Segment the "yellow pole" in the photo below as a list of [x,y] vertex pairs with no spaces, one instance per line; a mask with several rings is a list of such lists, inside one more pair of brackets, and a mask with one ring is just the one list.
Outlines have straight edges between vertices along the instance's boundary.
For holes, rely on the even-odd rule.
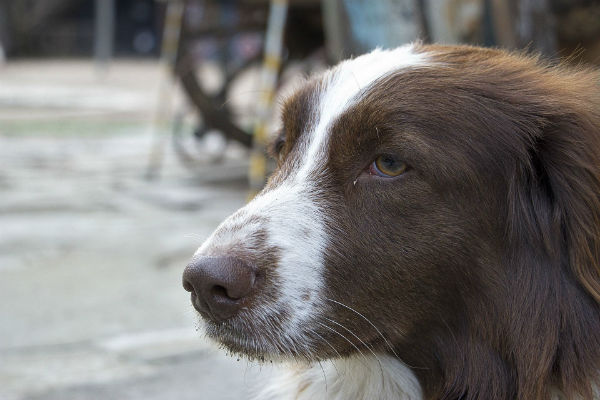
[[173,70],[175,65],[181,34],[185,4],[183,0],[168,0],[162,41],[160,62],[161,70],[161,79],[159,88],[157,106],[154,115],[152,127],[154,140],[150,154],[148,168],[146,172],[146,178],[151,179],[156,178],[162,166],[166,142],[166,138],[163,131],[165,128],[165,121],[169,118],[171,110],[171,102],[175,80],[173,74]]
[[249,177],[250,188],[249,199],[253,198],[263,187],[266,181],[267,167],[267,159],[266,150],[268,139],[268,123],[271,115],[281,61],[284,31],[288,5],[287,0],[271,0],[264,50],[264,57],[261,75],[261,95],[258,102],[257,111],[257,118],[253,133],[253,145],[250,156]]

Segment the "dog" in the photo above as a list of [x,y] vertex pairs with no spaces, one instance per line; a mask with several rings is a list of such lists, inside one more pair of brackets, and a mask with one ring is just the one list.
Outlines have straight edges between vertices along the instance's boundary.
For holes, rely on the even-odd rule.
[[323,74],[306,80],[283,104],[281,129],[270,150],[278,165],[261,194],[225,220],[197,251],[183,275],[183,283],[206,326],[206,334],[230,351],[252,359],[282,361],[281,372],[271,383],[262,382],[259,399],[599,399],[600,365],[600,74],[591,69],[553,65],[535,56],[477,47],[412,44],[391,50],[378,50],[341,63]]

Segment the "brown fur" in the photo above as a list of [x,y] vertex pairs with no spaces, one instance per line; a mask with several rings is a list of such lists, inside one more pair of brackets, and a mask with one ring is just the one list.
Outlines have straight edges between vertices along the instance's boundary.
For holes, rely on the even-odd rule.
[[[322,199],[332,217],[329,228],[332,239],[326,262],[326,280],[330,298],[353,307],[378,325],[398,356],[416,372],[427,399],[548,399],[551,386],[557,387],[569,398],[592,399],[592,385],[599,383],[600,357],[600,89],[598,72],[549,65],[533,57],[473,47],[421,46],[418,51],[429,52],[433,66],[405,69],[378,81],[359,103],[338,118],[333,127],[328,163],[320,179],[326,195]],[[283,146],[275,146],[281,163],[270,184],[275,185],[293,166],[298,139],[305,130],[297,120],[310,121],[310,90],[318,90],[319,84],[314,82],[290,101],[284,112]],[[375,350],[393,352],[365,320],[332,302],[326,314],[351,330],[363,333],[361,339]],[[378,154],[391,152],[410,165],[410,171],[394,179],[374,178],[363,171]],[[343,354],[355,352],[350,344],[331,332],[324,331],[319,333]],[[336,357],[325,343],[318,351],[321,359]]]

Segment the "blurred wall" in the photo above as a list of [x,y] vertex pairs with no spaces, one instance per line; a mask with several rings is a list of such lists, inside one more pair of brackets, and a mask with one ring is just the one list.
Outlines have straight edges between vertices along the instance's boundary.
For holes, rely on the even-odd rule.
[[[95,0],[0,0],[0,40],[8,57],[69,56],[92,56],[94,47]],[[116,56],[156,56],[159,52],[163,10],[164,6],[152,0],[115,0],[115,39],[114,48]]]

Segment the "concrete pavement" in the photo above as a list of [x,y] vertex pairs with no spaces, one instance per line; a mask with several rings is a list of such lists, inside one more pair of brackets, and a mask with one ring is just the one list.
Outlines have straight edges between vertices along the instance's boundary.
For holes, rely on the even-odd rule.
[[143,180],[151,140],[150,127],[160,69],[153,63],[122,63],[113,66],[107,77],[99,81],[90,62],[54,62],[10,64],[0,69],[0,400],[189,399],[245,399],[255,380],[266,378],[271,371],[224,355],[201,337],[198,320],[181,285],[181,272],[195,249],[223,218],[244,203],[247,189],[244,182],[246,165],[239,149],[232,149],[221,164],[206,164],[191,172],[181,167],[168,147],[160,181]]

